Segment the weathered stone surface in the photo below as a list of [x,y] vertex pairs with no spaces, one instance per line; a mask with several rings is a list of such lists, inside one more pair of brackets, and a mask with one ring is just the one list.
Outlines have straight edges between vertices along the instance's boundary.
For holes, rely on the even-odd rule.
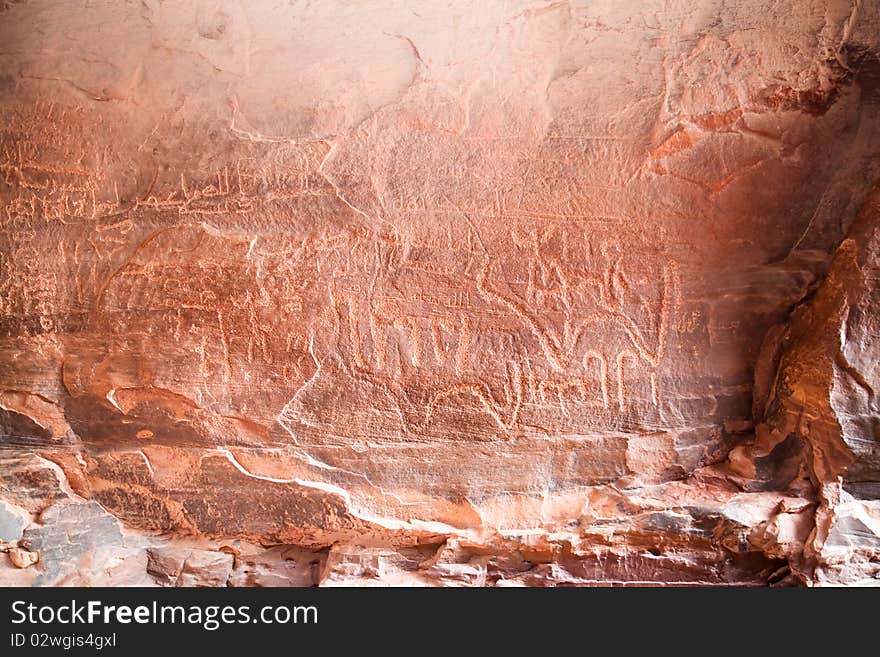
[[8,552],[9,561],[17,568],[26,568],[39,561],[39,553],[26,550],[18,547],[13,547]]
[[312,586],[319,583],[324,553],[305,550],[290,546],[277,546],[266,550],[254,551],[250,554],[236,554],[234,568],[227,582],[228,586]]
[[233,565],[233,555],[224,552],[193,550],[183,563],[177,582],[177,586],[225,586],[229,578]]
[[344,585],[865,584],[880,582],[880,357],[877,271],[880,254],[880,2],[773,0],[596,2],[328,3],[282,6],[261,2],[25,2],[0,6],[0,540],[8,553],[39,552],[40,560],[23,569],[0,564],[3,585],[130,584],[171,586]]
[[25,510],[0,499],[0,542],[12,542],[17,541],[21,538],[24,528],[30,523],[31,519]]
[[880,297],[880,188],[868,200],[835,255],[828,273],[814,297],[795,311],[784,334],[773,388],[759,417],[755,441],[735,449],[742,454],[746,476],[760,476],[762,461],[771,463],[776,480],[771,483],[816,492],[818,505],[813,532],[808,536],[804,550],[814,578],[819,582],[875,584],[880,580],[880,459],[880,426],[876,393],[880,382],[877,301]]

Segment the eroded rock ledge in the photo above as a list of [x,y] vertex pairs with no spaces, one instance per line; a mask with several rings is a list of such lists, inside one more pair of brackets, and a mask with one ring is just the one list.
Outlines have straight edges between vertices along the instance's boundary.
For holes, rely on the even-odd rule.
[[870,585],[880,583],[880,310],[880,58],[880,6],[875,0],[676,2],[514,2],[290,5],[221,2],[45,3],[0,1],[0,551],[0,584],[218,586],[349,584],[513,586],[620,584]]

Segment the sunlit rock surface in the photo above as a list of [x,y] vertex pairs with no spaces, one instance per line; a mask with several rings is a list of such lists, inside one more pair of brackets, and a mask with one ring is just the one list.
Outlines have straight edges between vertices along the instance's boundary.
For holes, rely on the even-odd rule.
[[480,2],[50,2],[5,0],[0,5],[0,546],[0,585],[300,586],[305,585],[880,584],[880,278],[880,3],[876,0]]

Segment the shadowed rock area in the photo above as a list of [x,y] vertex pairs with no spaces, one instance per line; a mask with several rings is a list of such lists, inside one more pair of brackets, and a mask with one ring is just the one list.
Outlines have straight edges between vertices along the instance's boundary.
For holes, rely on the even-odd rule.
[[878,585],[880,576],[880,0],[707,0],[294,3],[146,0],[141,3],[0,1],[0,552],[0,585],[309,586],[313,585],[522,586],[673,584],[702,585]]

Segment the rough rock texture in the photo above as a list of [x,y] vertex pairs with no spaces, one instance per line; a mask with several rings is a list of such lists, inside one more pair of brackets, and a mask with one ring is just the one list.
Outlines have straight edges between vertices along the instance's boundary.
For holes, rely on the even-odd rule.
[[645,0],[322,3],[0,0],[0,551],[0,585],[281,585],[880,584],[880,100],[880,2],[876,0]]

